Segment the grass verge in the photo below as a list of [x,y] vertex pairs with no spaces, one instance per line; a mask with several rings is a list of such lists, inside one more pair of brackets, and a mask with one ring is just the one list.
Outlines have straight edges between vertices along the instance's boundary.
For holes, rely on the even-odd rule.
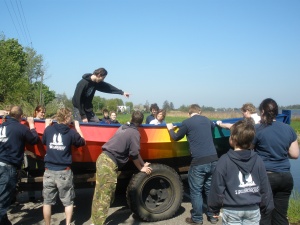
[[300,193],[298,191],[294,190],[293,191],[289,201],[288,216],[290,224],[300,224]]

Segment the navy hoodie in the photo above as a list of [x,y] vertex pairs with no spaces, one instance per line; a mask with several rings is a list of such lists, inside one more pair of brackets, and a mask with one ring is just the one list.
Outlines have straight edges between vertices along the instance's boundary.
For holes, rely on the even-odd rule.
[[260,208],[263,213],[268,213],[274,208],[272,192],[268,179],[265,167],[261,158],[252,150],[245,150],[235,151],[231,149],[219,159],[215,170],[212,177],[211,187],[208,199],[208,205],[214,213],[219,213],[220,208],[235,210],[254,210]]
[[85,141],[76,130],[72,129],[68,126],[64,124],[59,124],[55,123],[55,124],[46,128],[43,135],[42,141],[45,146],[46,144],[46,154],[44,160],[46,168],[53,170],[62,170],[70,166],[72,162],[72,144],[76,147],[85,146]]
[[37,143],[39,137],[35,129],[30,129],[26,126],[22,124],[17,120],[11,117],[6,117],[6,121],[0,125],[0,161],[5,163],[10,164],[18,168],[20,168],[23,161],[25,142],[32,145]]
[[100,91],[105,93],[118,94],[123,95],[124,93],[123,91],[115,87],[110,84],[103,81],[98,83],[95,82],[91,80],[92,73],[88,73],[83,75],[81,80],[78,83],[75,90],[72,100],[73,106],[78,109],[83,120],[87,117],[85,111],[90,112],[93,110],[92,100],[96,91]]

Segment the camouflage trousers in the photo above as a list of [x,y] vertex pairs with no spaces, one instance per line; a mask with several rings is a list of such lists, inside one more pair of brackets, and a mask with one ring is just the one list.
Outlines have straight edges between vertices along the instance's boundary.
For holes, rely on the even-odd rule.
[[98,158],[96,162],[96,184],[93,198],[91,218],[94,225],[103,225],[107,217],[109,208],[111,204],[114,200],[115,191],[117,182],[117,175],[118,167],[106,154],[102,153]]

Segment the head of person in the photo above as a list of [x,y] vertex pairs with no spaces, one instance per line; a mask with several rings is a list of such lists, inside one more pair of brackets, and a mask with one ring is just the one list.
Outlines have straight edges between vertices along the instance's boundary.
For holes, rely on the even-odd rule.
[[162,121],[165,119],[166,114],[166,110],[161,109],[159,110],[158,111],[156,115],[156,119],[161,122]]
[[111,121],[112,119],[113,121],[116,120],[117,115],[115,111],[111,111],[110,114]]
[[68,125],[72,122],[72,113],[71,109],[67,108],[62,108],[58,109],[56,114],[55,117],[55,118],[59,124],[63,124]]
[[105,110],[104,108],[103,113],[104,118],[109,118],[109,112],[106,108]]
[[255,134],[254,120],[251,118],[245,118],[233,124],[230,129],[230,136],[229,141],[230,145],[234,148],[246,149],[250,149],[252,142],[254,138]]
[[276,118],[278,114],[278,106],[275,100],[274,100],[270,98],[266,98],[268,99],[264,99],[259,106],[259,110],[261,115],[261,124],[266,124],[270,125]]
[[150,110],[151,114],[155,116],[157,113],[159,109],[158,105],[155,103],[154,103],[150,105]]
[[246,103],[241,107],[241,111],[242,113],[244,118],[249,118],[252,116],[250,115],[256,113],[256,107],[251,103]]
[[132,114],[131,119],[131,123],[132,123],[136,126],[140,126],[142,124],[144,117],[143,113],[140,111],[134,111]]
[[44,119],[45,118],[45,114],[46,110],[44,106],[38,105],[35,109],[34,114],[34,118],[40,119]]
[[12,106],[9,111],[9,116],[16,119],[16,120],[21,121],[23,113],[23,111],[21,107],[19,106]]
[[197,114],[201,114],[201,107],[197,104],[192,104],[190,107],[188,112],[190,116],[191,116],[191,115],[196,113]]
[[103,81],[107,75],[108,74],[106,70],[107,69],[101,68],[97,68],[99,69],[94,70],[93,75],[97,76],[96,77],[95,82],[96,82],[98,83]]

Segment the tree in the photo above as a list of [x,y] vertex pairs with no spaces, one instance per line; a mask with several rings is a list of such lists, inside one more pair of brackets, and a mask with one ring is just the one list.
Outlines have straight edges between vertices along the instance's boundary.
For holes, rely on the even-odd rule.
[[73,109],[73,105],[71,99],[68,99],[67,95],[64,93],[62,94],[57,94],[55,98],[51,102],[46,105],[46,112],[47,116],[51,116],[55,115],[58,109],[62,107],[66,107],[72,109]]
[[96,112],[100,112],[104,107],[106,102],[105,98],[101,98],[100,96],[94,96],[93,100],[92,101],[93,107],[95,111]]
[[122,105],[123,105],[123,101],[122,99],[114,98],[115,99],[110,99],[106,100],[105,107],[107,109],[110,111],[117,111],[117,106]]
[[189,107],[185,105],[181,105],[178,109],[180,111],[184,112],[188,112],[189,108]]
[[42,55],[38,55],[34,49],[33,48],[25,47],[25,49],[24,50],[27,55],[27,61],[26,59],[27,64],[25,72],[27,76],[30,83],[33,83],[39,80],[41,80],[41,74],[45,72],[43,66],[42,68],[43,63],[43,59]]
[[131,111],[132,109],[133,111],[133,102],[125,102],[125,106],[126,106],[130,108],[129,114]]
[[150,105],[147,99],[146,102],[144,106],[146,112],[150,112]]
[[167,111],[169,111],[171,109],[170,106],[169,102],[167,100],[165,101],[164,101],[163,105],[163,109]]
[[0,40],[0,57],[1,55],[0,62],[0,102],[5,103],[3,102],[10,103],[19,104],[24,102],[24,96],[27,96],[30,91],[29,85],[28,78],[27,74],[25,73],[27,64],[26,59],[27,61],[27,54],[23,51],[23,47],[19,44],[17,40],[11,39],[6,40],[3,36]]
[[175,109],[174,106],[173,102],[170,102],[170,110],[174,110]]
[[[40,105],[38,104],[45,105],[46,105],[52,101],[56,98],[56,95],[54,91],[49,90],[49,88],[47,85],[43,84],[42,85],[40,81],[38,81],[32,84],[31,85],[31,90],[32,90],[29,98],[27,99],[30,101],[35,103],[35,105]],[[42,96],[41,102],[40,99],[40,93]],[[41,91],[41,93],[39,92]],[[41,90],[40,89],[41,87]]]

